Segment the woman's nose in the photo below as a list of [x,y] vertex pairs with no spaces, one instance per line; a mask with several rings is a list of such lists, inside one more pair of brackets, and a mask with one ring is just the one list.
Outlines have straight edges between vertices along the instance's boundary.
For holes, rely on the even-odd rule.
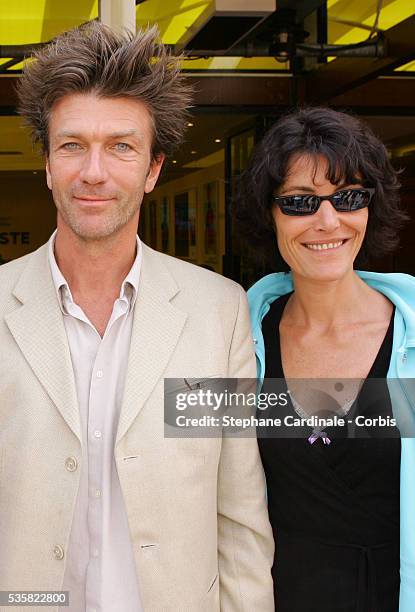
[[340,222],[339,218],[338,213],[335,209],[332,204],[329,200],[321,200],[320,206],[318,210],[313,217],[314,224],[314,228],[321,231],[333,231],[340,226]]

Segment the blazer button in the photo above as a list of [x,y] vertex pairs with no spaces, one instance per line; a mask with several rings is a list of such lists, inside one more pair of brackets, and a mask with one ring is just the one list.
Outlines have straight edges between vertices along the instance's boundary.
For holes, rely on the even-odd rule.
[[70,472],[75,472],[78,466],[78,463],[75,457],[68,457],[65,461],[65,465],[66,469]]
[[62,560],[64,557],[64,550],[62,546],[60,545],[55,545],[53,549],[54,558],[57,560]]

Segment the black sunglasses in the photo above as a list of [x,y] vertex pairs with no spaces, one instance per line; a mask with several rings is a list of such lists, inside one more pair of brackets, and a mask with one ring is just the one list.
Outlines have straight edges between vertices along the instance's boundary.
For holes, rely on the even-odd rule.
[[375,188],[358,188],[354,189],[341,190],[329,196],[320,196],[312,194],[279,196],[274,196],[273,200],[280,208],[283,214],[294,216],[311,215],[317,212],[320,206],[321,202],[326,200],[330,201],[337,212],[349,212],[361,209],[367,207],[372,199],[375,192]]

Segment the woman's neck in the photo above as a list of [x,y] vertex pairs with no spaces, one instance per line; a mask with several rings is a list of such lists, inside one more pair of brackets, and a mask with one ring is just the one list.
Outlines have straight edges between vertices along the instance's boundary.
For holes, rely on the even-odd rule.
[[370,314],[373,321],[373,315],[385,318],[390,314],[391,304],[385,297],[371,288],[352,270],[349,274],[340,279],[333,281],[323,281],[319,282],[314,279],[309,279],[293,274],[294,293],[291,297],[284,312],[284,317],[287,323],[298,325],[326,332],[338,327],[359,322],[368,319]]

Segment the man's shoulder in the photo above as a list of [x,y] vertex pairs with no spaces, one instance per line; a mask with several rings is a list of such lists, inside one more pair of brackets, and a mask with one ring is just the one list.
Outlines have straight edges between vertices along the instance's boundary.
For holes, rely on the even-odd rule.
[[30,253],[19,258],[13,260],[0,266],[0,286],[4,289],[5,284],[18,278],[29,262],[32,257],[33,257],[33,253]]
[[[0,301],[4,301],[12,293],[20,278],[25,272],[27,268],[37,261],[41,263],[43,267],[46,260],[44,256],[46,251],[47,245],[43,245],[37,250],[0,266]],[[32,272],[29,268],[29,276]]]

